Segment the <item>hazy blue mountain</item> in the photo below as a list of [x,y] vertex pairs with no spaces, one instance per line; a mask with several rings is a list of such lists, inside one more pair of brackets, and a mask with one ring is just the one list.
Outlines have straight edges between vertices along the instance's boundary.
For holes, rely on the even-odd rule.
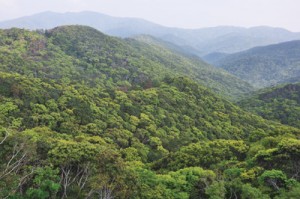
[[228,55],[220,59],[211,60],[210,64],[211,63],[222,68],[235,75],[248,82],[254,86],[260,88],[278,84],[281,83],[291,83],[300,81],[300,40],[287,42],[261,47],[257,47],[249,50],[233,54]]
[[229,27],[219,27],[202,29],[198,30],[198,37],[203,39],[197,43],[196,46],[197,49],[205,49],[205,52],[209,52],[207,54],[215,52],[228,53],[233,53],[238,52],[259,46],[264,46],[266,45],[279,43],[287,41],[296,40],[300,38],[300,33],[293,33],[284,29],[262,26],[260,27],[247,28]]
[[126,18],[114,17],[94,12],[84,11],[86,12],[74,13],[65,13],[45,12],[34,15],[7,21],[0,22],[0,28],[9,28],[14,27],[32,29],[47,29],[62,25],[73,25],[75,24],[91,26],[107,34],[122,37],[129,37],[141,34],[148,34],[173,43],[177,45],[193,51],[201,57],[210,53],[216,52],[229,53],[233,53],[248,49],[257,46],[261,46],[299,39],[300,39],[300,33],[294,33],[281,28],[263,27],[246,28],[226,26],[196,29],[185,29],[165,27],[145,20],[134,18]]
[[0,28],[11,28],[13,27],[31,29],[50,29],[58,26],[65,25],[86,25],[100,30],[105,33],[116,36],[127,37],[140,34],[163,35],[168,33],[169,28],[161,26],[157,24],[152,23],[142,19],[134,18],[126,18],[114,17],[95,12],[86,11],[77,13],[68,12],[66,13],[58,13],[47,11],[49,12],[44,12],[30,16],[22,17],[17,19],[1,22],[0,23]]
[[215,52],[211,53],[210,53],[202,57],[202,59],[208,63],[215,63],[223,58],[224,58],[230,54],[225,53]]

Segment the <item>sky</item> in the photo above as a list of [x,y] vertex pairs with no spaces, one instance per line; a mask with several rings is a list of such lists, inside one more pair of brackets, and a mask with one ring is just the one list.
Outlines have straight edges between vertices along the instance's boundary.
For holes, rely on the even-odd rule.
[[222,25],[249,27],[265,25],[268,26],[285,28],[292,31],[300,32],[300,0],[0,0],[0,21],[6,20],[39,13],[44,11],[65,12],[94,11],[113,16],[120,17],[133,17],[142,18],[165,26],[185,28],[195,28],[210,27]]

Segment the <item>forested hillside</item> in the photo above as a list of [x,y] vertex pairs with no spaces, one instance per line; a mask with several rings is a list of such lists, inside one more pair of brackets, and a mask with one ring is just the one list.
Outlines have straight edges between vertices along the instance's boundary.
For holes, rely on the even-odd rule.
[[292,83],[299,82],[300,72],[300,41],[297,40],[268,46],[258,47],[245,51],[233,54],[227,55],[221,58],[217,57],[215,61],[211,59],[210,63],[224,69],[242,79],[246,81],[252,85],[258,88],[262,88],[274,85],[285,83]]
[[[166,67],[172,71],[178,71],[182,76],[182,74],[189,77],[205,86],[209,88],[213,91],[225,97],[230,99],[234,99],[249,92],[253,90],[253,87],[249,84],[241,80],[225,71],[211,66],[204,62],[200,59],[195,56],[182,52],[182,49],[167,43],[161,41],[149,36],[138,36],[133,40],[129,39],[130,44],[147,58],[151,60],[155,60],[161,63]],[[170,50],[165,49],[172,49]]]
[[278,121],[282,123],[300,128],[300,83],[295,84],[289,84],[273,88],[264,89],[257,92],[254,96],[247,99],[242,100],[239,104],[247,110],[257,114],[267,119]]
[[[103,199],[120,198],[151,198],[155,199],[174,198],[182,199],[195,198],[292,198],[298,196],[300,192],[299,174],[300,129],[267,120],[254,114],[244,111],[230,102],[217,96],[197,80],[196,65],[190,66],[188,60],[180,55],[172,54],[160,45],[154,45],[154,41],[122,40],[106,36],[91,28],[79,26],[65,26],[39,33],[17,29],[1,30],[0,39],[0,189],[0,198],[29,199],[64,198],[99,198]],[[180,64],[185,65],[192,71],[183,72]],[[179,66],[166,58],[178,59]],[[222,83],[222,72],[220,78]]]
[[[187,76],[208,87],[217,93],[232,99],[233,98],[253,90],[251,86],[226,72],[211,66],[198,59],[192,58],[171,50],[157,43],[150,46],[135,40],[124,40],[107,36],[94,29],[83,26],[64,26],[46,32],[45,35],[17,29],[6,30],[2,31],[2,45],[1,52],[3,69],[7,71],[30,75],[34,77],[45,77],[54,79],[71,76],[76,79],[94,82],[94,80],[108,82],[112,81],[117,82],[119,86],[126,87],[130,86],[135,83],[152,84],[162,79],[166,74],[175,75]],[[24,56],[23,51],[27,51]],[[11,49],[12,45],[16,48]]]

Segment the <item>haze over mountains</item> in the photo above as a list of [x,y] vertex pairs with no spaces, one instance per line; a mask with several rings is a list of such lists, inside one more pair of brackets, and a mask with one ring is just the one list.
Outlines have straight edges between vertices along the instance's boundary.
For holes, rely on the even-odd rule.
[[214,52],[233,53],[248,49],[256,46],[260,46],[298,39],[300,39],[300,33],[294,33],[284,29],[279,28],[265,27],[242,28],[240,27],[219,27],[195,29],[185,29],[165,27],[145,20],[134,18],[125,18],[113,17],[99,13],[86,11],[87,12],[71,13],[65,13],[45,12],[34,15],[7,21],[0,22],[0,28],[8,28],[15,27],[31,29],[47,29],[62,25],[73,25],[75,24],[91,26],[109,35],[124,37],[130,37],[141,34],[148,34],[180,46],[199,56],[203,56]]
[[252,85],[258,88],[267,87],[272,85],[276,85],[282,83],[292,83],[300,81],[300,40],[285,42],[283,43],[260,47],[256,47],[242,52],[231,54],[212,54],[204,59],[214,65],[224,69],[242,79],[246,81]]

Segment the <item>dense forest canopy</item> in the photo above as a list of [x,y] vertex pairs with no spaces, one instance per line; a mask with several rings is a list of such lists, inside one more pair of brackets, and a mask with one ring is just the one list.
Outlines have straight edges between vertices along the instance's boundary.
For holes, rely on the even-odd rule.
[[[153,41],[123,40],[105,35],[89,27],[77,26],[65,26],[50,30],[32,32],[20,29],[0,30],[0,198],[26,199],[67,198],[176,198],[180,199],[189,198],[294,198],[300,194],[299,172],[300,156],[300,129],[268,120],[243,110],[229,101],[214,93],[220,91],[223,83],[236,91],[239,80],[225,73],[204,65],[198,60],[171,51]],[[205,82],[204,75],[211,86],[207,88]]]
[[257,114],[267,119],[281,122],[281,123],[300,128],[300,83],[295,84],[288,84],[281,86],[270,88],[264,89],[256,92],[254,95],[239,102],[240,106],[241,106],[247,110]]

